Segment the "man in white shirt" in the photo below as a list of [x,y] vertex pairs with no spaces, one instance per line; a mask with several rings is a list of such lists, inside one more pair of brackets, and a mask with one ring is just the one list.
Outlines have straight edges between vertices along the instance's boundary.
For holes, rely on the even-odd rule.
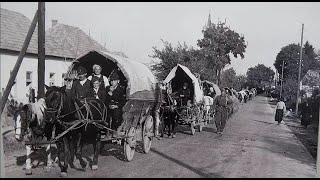
[[91,81],[93,77],[95,77],[99,78],[101,82],[101,86],[105,87],[110,86],[109,81],[107,77],[101,74],[102,69],[100,65],[94,64],[93,67],[93,74],[88,77],[87,79]]

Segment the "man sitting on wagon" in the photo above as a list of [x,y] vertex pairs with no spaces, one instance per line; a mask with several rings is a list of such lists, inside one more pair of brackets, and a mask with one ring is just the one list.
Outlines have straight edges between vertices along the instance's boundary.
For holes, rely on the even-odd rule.
[[[117,130],[118,134],[120,131],[121,125],[123,121],[122,115],[123,113],[122,109],[126,102],[126,92],[124,87],[120,85],[120,78],[117,72],[115,72],[110,76],[111,84],[110,88],[113,89],[111,101],[108,102],[108,104],[106,104],[111,110],[111,115],[110,115],[112,120],[111,127],[113,130]],[[116,135],[115,132],[114,135]]]
[[186,106],[188,104],[188,100],[190,100],[191,94],[190,89],[188,87],[188,83],[185,82],[183,85],[184,86],[177,91],[177,95],[180,99],[179,104],[181,106]]
[[79,67],[77,71],[79,79],[74,81],[72,85],[71,92],[71,96],[75,99],[84,100],[82,99],[86,98],[90,97],[90,91],[92,90],[92,86],[90,82],[86,77],[87,73],[87,71],[83,66]]

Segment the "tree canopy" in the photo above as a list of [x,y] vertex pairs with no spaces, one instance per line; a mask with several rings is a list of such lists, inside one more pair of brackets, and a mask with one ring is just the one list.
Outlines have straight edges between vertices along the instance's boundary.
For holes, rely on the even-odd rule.
[[266,66],[262,64],[259,64],[254,67],[249,68],[247,71],[247,81],[249,86],[258,87],[262,87],[260,86],[271,84],[273,81],[275,73],[270,67],[266,67]]

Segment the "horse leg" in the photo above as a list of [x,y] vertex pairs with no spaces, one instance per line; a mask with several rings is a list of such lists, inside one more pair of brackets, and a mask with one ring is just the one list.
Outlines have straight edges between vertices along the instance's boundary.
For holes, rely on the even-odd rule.
[[67,155],[68,152],[67,141],[66,137],[63,137],[62,140],[62,142],[59,142],[57,145],[58,149],[59,161],[59,166],[61,170],[60,175],[62,177],[63,177],[67,176],[67,172],[68,164],[67,165],[68,160]]
[[92,170],[97,170],[98,168],[98,157],[101,143],[101,139],[100,138],[101,134],[99,133],[100,132],[96,133],[96,136],[94,140],[93,141],[93,159]]
[[27,152],[26,167],[25,174],[27,175],[31,175],[32,173],[32,169],[31,160],[30,156],[32,152],[31,145],[26,145]]
[[46,148],[47,162],[47,164],[45,168],[45,172],[46,170],[47,172],[51,170],[52,165],[53,161],[51,157],[51,144],[49,144]]
[[79,160],[80,164],[83,169],[86,168],[87,164],[88,163],[84,161],[82,157],[82,152],[83,144],[81,136],[81,133],[78,133],[77,137],[77,141],[75,141],[75,150],[76,148],[75,155],[78,160]]

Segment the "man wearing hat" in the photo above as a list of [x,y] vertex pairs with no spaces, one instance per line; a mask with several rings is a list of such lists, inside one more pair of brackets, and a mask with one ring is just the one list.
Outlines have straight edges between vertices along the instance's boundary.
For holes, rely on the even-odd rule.
[[83,66],[79,67],[77,71],[79,79],[74,81],[72,85],[71,92],[72,97],[76,99],[80,99],[80,100],[85,98],[90,97],[90,93],[92,88],[92,86],[90,82],[86,77],[87,73],[87,71]]
[[189,99],[190,101],[191,94],[190,89],[188,87],[188,83],[184,82],[186,83],[184,83],[182,88],[178,90],[177,94],[180,99],[180,106],[183,105],[181,106],[186,106],[188,101]]
[[118,127],[119,128],[123,121],[122,115],[123,113],[122,109],[126,102],[126,92],[124,87],[120,85],[120,78],[117,72],[115,72],[111,75],[110,80],[112,90],[113,88],[112,97],[113,101],[109,102],[109,104],[105,104],[111,109],[111,114],[112,122],[111,127],[112,125],[112,129],[119,131]]

